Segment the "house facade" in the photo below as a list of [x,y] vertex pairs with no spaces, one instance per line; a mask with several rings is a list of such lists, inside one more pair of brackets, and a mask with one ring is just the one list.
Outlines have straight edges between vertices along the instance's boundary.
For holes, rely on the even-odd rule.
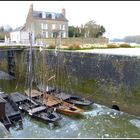
[[62,38],[67,38],[68,36],[68,20],[66,18],[66,12],[63,8],[61,13],[57,13],[41,11],[35,11],[33,8],[33,4],[31,4],[29,10],[27,17],[25,26],[25,30],[28,32],[32,32],[32,35],[34,39],[41,38],[55,38],[58,33],[61,37]]
[[11,32],[10,31],[10,35],[11,43],[20,43],[27,44],[29,41],[29,34],[25,29],[25,25],[20,27],[19,27],[14,30]]
[[66,18],[66,12],[63,8],[61,13],[48,12],[42,11],[35,11],[33,8],[33,4],[30,5],[30,6],[26,20],[26,23],[22,26],[17,28],[11,32],[10,33],[10,42],[19,43],[25,43],[25,44],[29,43],[29,32],[32,32],[32,43],[34,44],[36,39],[41,38],[54,38],[58,36],[62,38],[68,38],[68,21]]

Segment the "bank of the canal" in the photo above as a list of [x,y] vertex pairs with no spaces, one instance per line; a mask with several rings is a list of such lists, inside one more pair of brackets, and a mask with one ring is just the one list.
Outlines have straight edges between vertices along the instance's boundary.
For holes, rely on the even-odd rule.
[[[42,76],[47,79],[50,75],[56,73],[56,80],[49,83],[65,90],[94,100],[96,104],[93,105],[91,110],[84,113],[82,117],[72,117],[64,116],[60,124],[54,125],[47,125],[40,122],[36,121],[25,115],[23,119],[23,124],[18,125],[10,129],[11,137],[36,137],[49,138],[53,137],[70,138],[95,137],[99,138],[106,137],[140,137],[140,110],[139,106],[140,96],[140,84],[140,56],[138,52],[140,49],[138,48],[132,48],[136,50],[124,49],[118,49],[108,50],[109,49],[94,50],[89,52],[84,50],[84,52],[80,51],[59,51],[55,53],[55,51],[46,49],[41,51],[33,48],[33,84],[34,88],[41,79],[42,81]],[[9,53],[9,50],[4,50],[0,51],[0,70],[2,75],[4,75],[0,77],[0,88],[5,92],[9,94],[14,91],[19,91],[23,92],[27,87],[27,77],[28,53],[27,49],[12,50],[12,48]],[[118,112],[110,109],[113,105],[117,105],[122,112]],[[12,73],[14,78],[11,77],[7,78],[8,77],[6,73]],[[31,132],[35,129],[34,133]],[[131,53],[135,51],[137,53]],[[44,78],[44,82],[46,82]]]

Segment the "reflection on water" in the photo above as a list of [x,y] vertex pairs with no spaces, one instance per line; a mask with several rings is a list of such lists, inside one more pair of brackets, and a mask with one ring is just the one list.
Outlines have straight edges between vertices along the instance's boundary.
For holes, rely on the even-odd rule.
[[135,116],[129,115],[129,114],[110,109],[104,106],[96,104],[92,104],[92,109],[88,110],[81,115],[77,116],[70,116],[62,115],[63,118],[56,124],[49,123],[51,124],[46,124],[40,121],[36,120],[25,114],[23,114],[23,120],[22,125],[20,130],[18,127],[12,127],[10,128],[11,138],[139,138],[140,136],[140,118]]
[[0,137],[4,138],[8,138],[10,135],[10,134],[7,129],[6,129],[2,123],[0,123]]

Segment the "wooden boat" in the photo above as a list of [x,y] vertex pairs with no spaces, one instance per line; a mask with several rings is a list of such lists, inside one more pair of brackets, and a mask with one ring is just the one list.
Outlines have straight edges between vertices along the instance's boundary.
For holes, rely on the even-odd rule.
[[19,93],[17,92],[15,92],[11,94],[10,97],[13,101],[14,99],[14,103],[15,101],[16,103],[21,110],[26,112],[31,116],[35,118],[39,119],[46,122],[55,122],[61,119],[61,116],[56,113],[53,109],[54,108],[50,108],[39,104],[27,96]]
[[79,96],[73,95],[68,96],[70,95],[63,92],[61,92],[59,93],[54,94],[56,97],[61,98],[65,101],[69,103],[71,103],[75,105],[82,106],[88,106],[94,103],[92,102],[94,101],[90,101],[86,99]]
[[88,106],[94,103],[95,102],[86,99],[82,97],[66,93],[62,91],[52,87],[48,86],[49,87],[41,86],[42,85],[38,86],[38,89],[43,92],[47,92],[47,93],[52,95],[60,99],[61,99],[66,102],[79,106]]
[[5,112],[5,105],[6,101],[2,98],[0,98],[0,122],[4,124],[2,125],[4,125],[6,129],[10,129],[9,128],[12,124],[10,120]]
[[[68,114],[79,114],[85,110],[82,109],[77,107],[72,104],[66,102],[58,98],[46,93],[45,94],[41,92],[40,92],[37,90],[32,90],[31,93],[31,97],[37,101],[37,102],[42,103],[42,104],[47,106],[52,107],[57,111],[61,113]],[[29,95],[29,90],[26,90],[25,93],[28,97]]]
[[1,117],[1,121],[5,126],[8,130],[9,128],[13,123],[18,121],[22,121],[22,118],[21,113],[18,107],[15,102],[11,99],[10,99],[8,95],[3,92],[0,92],[0,99],[3,100],[4,105],[2,107],[1,105],[1,110],[3,113],[3,117]]

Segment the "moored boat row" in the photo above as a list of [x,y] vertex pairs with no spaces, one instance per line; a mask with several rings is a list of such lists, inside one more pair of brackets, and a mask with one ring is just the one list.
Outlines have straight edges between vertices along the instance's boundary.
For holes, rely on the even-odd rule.
[[38,88],[40,92],[41,90],[41,92],[49,94],[55,96],[57,98],[61,99],[66,102],[73,104],[77,106],[89,106],[94,103],[92,100],[89,100],[85,98],[75,95],[71,94],[69,94],[61,90],[51,87],[47,85],[46,86],[44,85],[39,85],[37,86]]
[[0,92],[0,120],[8,130],[10,126],[11,127],[13,123],[18,121],[22,121],[22,118],[20,110],[19,110],[17,105],[15,103],[8,95],[3,92]]
[[[52,95],[45,93],[40,92],[37,90],[32,90],[31,93],[31,97],[38,102],[41,103],[46,106],[53,107],[58,112],[66,114],[78,114],[84,111],[84,110],[78,107],[77,107],[74,105],[66,102],[61,99],[58,98]],[[30,97],[29,90],[26,90],[25,93],[28,97],[29,95]]]
[[54,108],[50,108],[39,104],[33,100],[31,99],[27,96],[17,92],[15,92],[11,94],[10,97],[15,102],[19,108],[21,110],[28,113],[31,116],[38,119],[42,120],[46,122],[55,122],[61,119],[61,116],[56,113],[53,109]]

